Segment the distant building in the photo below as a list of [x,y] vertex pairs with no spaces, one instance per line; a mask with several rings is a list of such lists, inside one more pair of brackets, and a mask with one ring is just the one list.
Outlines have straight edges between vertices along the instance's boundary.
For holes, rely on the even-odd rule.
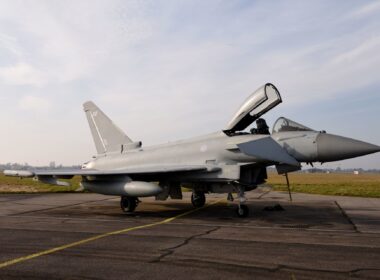
[[361,173],[357,170],[354,170],[353,174],[354,172],[354,175],[359,175]]

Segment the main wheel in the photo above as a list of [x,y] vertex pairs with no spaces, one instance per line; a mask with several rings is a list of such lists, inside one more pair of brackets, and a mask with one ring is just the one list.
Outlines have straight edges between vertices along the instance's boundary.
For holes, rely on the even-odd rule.
[[193,192],[192,197],[191,195],[191,199],[192,205],[196,208],[202,207],[204,206],[206,201],[205,194],[202,192]]
[[243,218],[248,216],[249,214],[249,209],[247,205],[240,205],[239,207],[238,205],[237,212],[238,217]]
[[120,205],[123,212],[129,213],[134,212],[135,209],[137,205],[137,198],[133,197],[129,197],[123,196],[125,197],[121,197]]

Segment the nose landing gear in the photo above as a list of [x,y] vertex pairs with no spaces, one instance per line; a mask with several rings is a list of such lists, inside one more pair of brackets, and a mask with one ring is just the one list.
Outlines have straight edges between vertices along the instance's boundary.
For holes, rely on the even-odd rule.
[[236,210],[237,216],[241,218],[243,218],[248,217],[249,213],[249,207],[245,204],[247,200],[245,196],[245,190],[243,186],[239,186],[238,189],[238,206]]
[[243,218],[248,217],[249,213],[249,209],[247,205],[243,204],[244,205],[238,205],[238,207],[236,211],[236,212],[238,216],[238,217]]

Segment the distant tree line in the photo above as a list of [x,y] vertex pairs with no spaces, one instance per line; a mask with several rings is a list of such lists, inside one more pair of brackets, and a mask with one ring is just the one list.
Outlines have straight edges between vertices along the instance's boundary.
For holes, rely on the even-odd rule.
[[29,165],[28,163],[21,164],[19,163],[12,163],[0,164],[0,169],[1,171],[6,170],[26,170],[42,168],[50,169],[54,170],[55,169],[66,169],[71,168],[69,169],[75,168],[73,169],[78,169],[82,166],[78,165],[68,166],[63,166],[62,164],[56,165],[55,162],[50,162],[49,165],[45,166],[37,166],[39,167]]
[[[314,168],[316,167],[312,168],[304,169],[297,172],[302,173],[352,173],[356,171],[357,171],[360,173],[380,173],[380,169],[373,169],[353,168],[349,168],[345,169],[340,167],[334,168],[336,169],[328,168]],[[277,168],[273,167],[268,167],[268,171],[272,171],[275,172]]]

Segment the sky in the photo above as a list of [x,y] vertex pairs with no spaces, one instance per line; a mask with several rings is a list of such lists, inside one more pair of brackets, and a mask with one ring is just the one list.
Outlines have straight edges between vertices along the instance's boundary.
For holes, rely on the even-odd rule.
[[[379,114],[380,108],[380,1],[322,1],[255,1],[215,0],[201,1],[167,0],[163,1],[61,0],[34,1],[0,0],[0,123],[2,135],[0,142],[0,163],[15,162],[46,166],[51,161],[68,165],[84,163],[96,153],[82,106],[85,101],[92,100],[132,139],[150,145],[187,138],[223,129],[247,96],[268,81],[277,86],[284,102],[264,116],[271,127],[279,116],[285,116],[314,129],[353,138],[380,145]],[[357,168],[380,168],[380,154],[322,165],[326,167]]]

